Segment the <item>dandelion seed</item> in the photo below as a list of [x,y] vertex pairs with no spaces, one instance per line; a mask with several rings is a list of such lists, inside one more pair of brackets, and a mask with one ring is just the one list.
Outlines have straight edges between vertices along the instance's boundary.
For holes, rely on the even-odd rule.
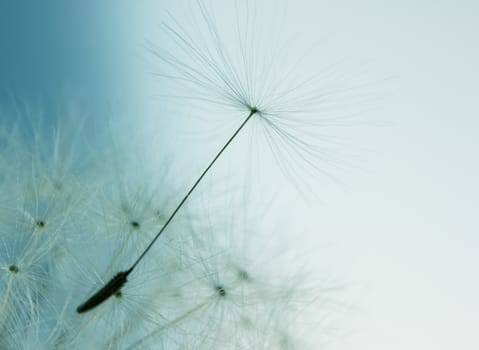
[[8,268],[9,271],[13,273],[17,273],[19,272],[19,268],[15,265],[10,265]]
[[240,280],[244,281],[248,281],[250,278],[249,274],[244,270],[239,269],[237,273],[238,273],[238,276]]
[[131,221],[130,223],[132,227],[136,229],[140,227],[140,226],[139,222],[135,221]]
[[226,295],[226,291],[224,287],[220,285],[216,285],[218,286],[215,286],[216,293],[221,297],[225,297]]
[[127,281],[127,277],[132,271],[131,269],[129,270],[117,273],[115,276],[98,291],[94,294],[86,301],[77,308],[77,313],[83,313],[88,311],[96,307],[102,303],[113,295],[117,296],[121,294],[120,289],[124,286]]
[[248,122],[259,111],[255,108],[252,108],[247,117],[216,155],[192,186],[174,210],[160,230],[141,254],[128,270],[123,272],[120,272],[103,287],[83,304],[77,308],[78,313],[82,313],[88,311],[102,303],[110,297],[124,285],[127,281],[126,277],[131,273],[142,259],[143,259],[153,246],[157,240],[165,230],[188,199],[215,163]]

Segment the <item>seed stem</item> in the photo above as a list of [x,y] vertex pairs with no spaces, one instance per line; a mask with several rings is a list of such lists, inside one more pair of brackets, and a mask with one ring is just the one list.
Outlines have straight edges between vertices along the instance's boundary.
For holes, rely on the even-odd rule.
[[88,311],[102,303],[120,290],[127,281],[127,277],[150,250],[156,241],[162,234],[190,196],[210,169],[235,138],[248,122],[258,111],[257,107],[252,107],[248,116],[220,150],[202,173],[174,210],[160,230],[141,254],[128,270],[121,272],[116,275],[105,285],[97,292],[90,297],[87,301],[80,305],[77,309],[78,314]]
[[173,219],[193,192],[210,169],[221,155],[227,148],[243,128],[252,117],[252,116],[258,112],[256,107],[251,108],[248,116],[216,155],[199,177],[181,201],[172,213],[168,219],[160,230],[147,247],[143,252],[132,265],[129,270],[133,270],[136,266],[143,258],[151,248]]

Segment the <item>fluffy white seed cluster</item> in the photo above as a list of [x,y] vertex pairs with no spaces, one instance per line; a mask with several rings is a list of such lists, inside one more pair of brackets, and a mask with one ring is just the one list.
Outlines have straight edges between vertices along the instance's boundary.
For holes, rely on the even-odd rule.
[[[321,294],[318,284],[309,283],[307,277],[292,262],[279,243],[289,233],[278,230],[272,232],[254,215],[239,212],[243,207],[233,192],[227,202],[233,204],[222,208],[190,205],[153,248],[148,257],[128,278],[128,282],[109,299],[86,313],[78,314],[75,309],[116,273],[127,268],[153,238],[181,196],[166,172],[153,165],[154,171],[143,170],[141,177],[127,171],[134,166],[135,150],[131,143],[116,144],[114,154],[106,143],[99,147],[83,136],[90,126],[78,130],[76,115],[63,115],[54,122],[38,115],[33,122],[19,113],[13,126],[6,122],[1,124],[0,234],[0,348],[5,349],[264,349],[291,349],[299,341],[306,326],[299,321],[304,307],[317,302]],[[93,152],[101,148],[107,151]]]

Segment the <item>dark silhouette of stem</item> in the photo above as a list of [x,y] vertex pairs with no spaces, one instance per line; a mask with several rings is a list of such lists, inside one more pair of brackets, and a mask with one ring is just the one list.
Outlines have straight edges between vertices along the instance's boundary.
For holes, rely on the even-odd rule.
[[195,182],[174,210],[160,230],[141,254],[128,270],[117,273],[112,279],[97,292],[90,297],[87,301],[80,305],[77,309],[78,314],[91,310],[102,303],[120,290],[127,281],[127,277],[144,257],[149,251],[157,240],[165,230],[176,215],[210,169],[221,155],[227,148],[252,117],[254,115],[258,112],[257,108],[251,108],[248,116],[220,150]]

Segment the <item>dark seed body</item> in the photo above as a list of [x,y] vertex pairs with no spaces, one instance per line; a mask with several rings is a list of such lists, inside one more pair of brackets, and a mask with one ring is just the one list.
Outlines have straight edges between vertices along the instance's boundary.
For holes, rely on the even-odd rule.
[[215,289],[218,294],[220,297],[224,297],[226,296],[226,292],[225,288],[221,285],[217,285],[216,287],[215,285]]
[[8,269],[9,269],[10,272],[14,273],[18,273],[19,269],[16,265],[10,265]]
[[113,295],[119,292],[124,285],[127,281],[127,277],[131,270],[121,272],[117,273],[114,277],[97,292],[93,295],[85,302],[79,306],[78,305],[77,312],[79,313],[83,313],[92,309],[99,305]]

